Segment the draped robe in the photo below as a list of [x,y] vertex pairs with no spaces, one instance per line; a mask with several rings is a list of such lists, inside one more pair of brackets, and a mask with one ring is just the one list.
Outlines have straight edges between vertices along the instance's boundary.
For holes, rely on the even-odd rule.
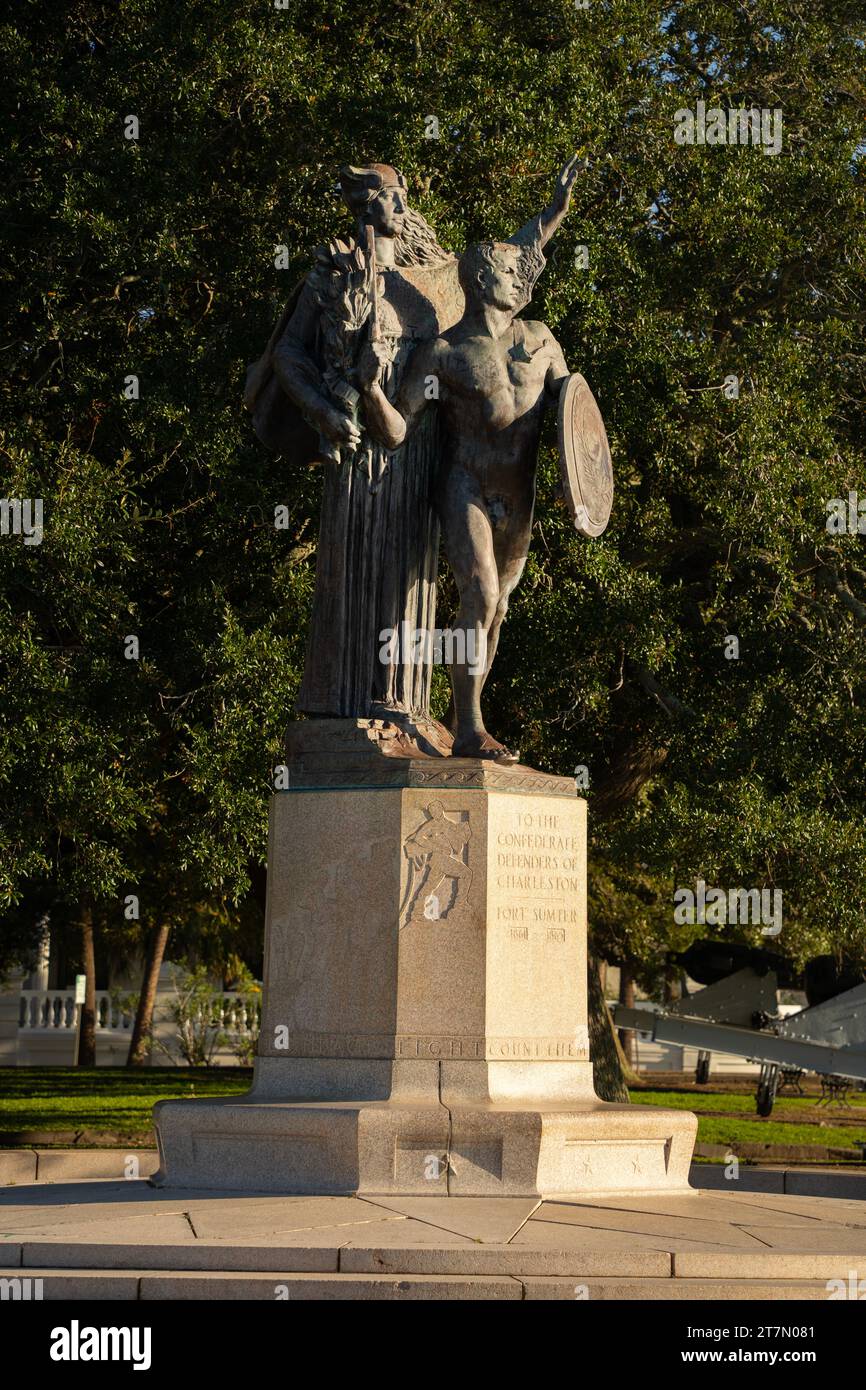
[[[362,430],[361,447],[353,454],[341,449],[341,463],[325,461],[314,597],[303,678],[296,705],[300,713],[364,718],[391,710],[429,719],[431,654],[403,642],[388,644],[382,633],[432,631],[435,621],[439,528],[431,498],[438,457],[437,413],[430,411],[400,449],[388,451]],[[285,383],[304,382],[327,394],[321,383],[324,369],[321,315],[311,275],[292,299],[269,347],[271,362],[279,374],[257,383],[256,429],[268,446],[306,458],[316,457],[316,440],[285,393]],[[464,307],[454,257],[425,265],[390,267],[379,272],[385,291],[379,314],[385,331],[396,337],[394,356],[381,385],[393,402],[412,349],[456,323]]]

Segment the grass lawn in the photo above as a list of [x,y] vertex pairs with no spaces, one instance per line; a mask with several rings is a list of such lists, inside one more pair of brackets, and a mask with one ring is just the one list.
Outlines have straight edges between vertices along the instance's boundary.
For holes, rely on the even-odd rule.
[[151,1142],[151,1110],[157,1099],[205,1097],[240,1094],[250,1089],[252,1069],[223,1067],[205,1068],[94,1068],[0,1068],[0,1147],[4,1146],[4,1136],[16,1131],[103,1131]]
[[[632,1089],[629,1096],[634,1103],[659,1105],[665,1108],[690,1110],[696,1113],[720,1110],[742,1112],[755,1116],[755,1083],[744,1082],[742,1093],[716,1092],[712,1090],[688,1091],[657,1089]],[[799,1111],[825,1119],[842,1114],[852,1115],[840,1107],[817,1107],[817,1096],[800,1096],[782,1095],[776,1099],[772,1119],[778,1119],[784,1116],[796,1117]],[[866,1092],[851,1092],[847,1098],[855,1116],[859,1115],[866,1127]]]
[[698,1144],[723,1144],[735,1152],[745,1144],[793,1146],[820,1149],[830,1148],[850,1150],[853,1161],[859,1160],[866,1137],[866,1092],[853,1092],[849,1095],[850,1111],[838,1105],[817,1107],[818,1095],[794,1096],[783,1095],[777,1099],[771,1116],[762,1119],[755,1112],[754,1083],[744,1080],[741,1092],[702,1090],[633,1089],[629,1096],[634,1103],[693,1111],[698,1117]]
[[[57,1132],[57,1145],[66,1146],[84,1131],[81,1144],[105,1142],[154,1144],[150,1113],[157,1099],[226,1096],[246,1093],[252,1082],[252,1068],[77,1068],[0,1068],[0,1147],[30,1142],[49,1143],[49,1132]],[[771,1117],[763,1119],[755,1115],[754,1082],[744,1079],[735,1091],[727,1081],[724,1089],[636,1088],[630,1092],[633,1103],[694,1111],[699,1117],[698,1144],[724,1145],[736,1154],[745,1145],[771,1146],[766,1156],[772,1159],[772,1146],[780,1146],[780,1159],[791,1146],[814,1149],[817,1160],[829,1149],[849,1151],[852,1162],[861,1159],[860,1141],[866,1141],[866,1092],[853,1092],[850,1097],[852,1109],[817,1107],[817,1095],[779,1097]]]
[[866,1119],[859,1130],[831,1126],[821,1127],[784,1121],[774,1110],[773,1116],[763,1119],[756,1116],[750,1119],[699,1116],[698,1143],[723,1144],[736,1153],[738,1145],[751,1144],[770,1144],[841,1149],[851,1149],[852,1160],[860,1159],[862,1148],[855,1140],[866,1142]]

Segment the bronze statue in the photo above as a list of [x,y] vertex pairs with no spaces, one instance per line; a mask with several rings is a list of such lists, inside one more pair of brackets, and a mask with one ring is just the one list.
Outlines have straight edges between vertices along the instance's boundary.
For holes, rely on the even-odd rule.
[[[504,244],[472,249],[459,261],[439,246],[430,225],[408,206],[405,180],[395,168],[381,164],[341,169],[340,193],[356,220],[355,236],[318,249],[314,269],[295,290],[260,361],[250,369],[245,400],[261,440],[296,462],[314,460],[325,469],[313,613],[297,710],[312,715],[391,721],[407,732],[407,752],[509,759],[508,751],[484,731],[479,701],[508,601],[525,562],[532,520],[535,463],[544,391],[568,374],[560,350],[545,326],[513,320],[528,301],[545,260],[541,251],[567,212],[578,160],[572,159],[560,174],[551,204]],[[429,717],[431,660],[381,640],[383,632],[434,631],[439,520],[462,599],[457,625],[487,643],[484,663],[451,664],[456,738]],[[429,377],[441,382],[441,411],[424,411]]]
[[[383,393],[395,397],[412,347],[439,334],[459,317],[462,307],[454,257],[441,248],[426,221],[407,206],[405,179],[389,165],[341,169],[340,194],[357,221],[355,239],[337,239],[317,251],[315,266],[290,299],[262,358],[250,371],[245,398],[261,440],[289,457],[292,467],[311,459],[325,466],[313,612],[297,709],[307,714],[353,717],[408,715],[429,723],[430,666],[398,654],[389,664],[380,661],[380,632],[408,622],[414,627],[434,627],[439,527],[430,499],[438,458],[436,421],[432,418],[395,454],[372,437],[357,412],[358,393],[350,384],[354,362],[375,310]],[[424,727],[435,743],[439,731]]]
[[[480,700],[495,654],[509,599],[522,574],[530,543],[535,495],[537,455],[545,406],[556,406],[570,375],[563,353],[551,331],[543,323],[520,320],[515,316],[531,295],[532,282],[545,263],[532,246],[527,267],[526,248],[514,242],[472,244],[459,260],[459,276],[466,300],[464,314],[454,326],[416,351],[393,403],[379,387],[382,355],[375,340],[365,345],[355,377],[361,384],[368,427],[390,447],[400,447],[423,417],[430,400],[429,382],[435,381],[442,432],[442,458],[433,490],[447,554],[461,598],[454,628],[476,634],[487,654],[482,670],[456,660],[451,667],[455,732],[452,756],[514,761],[516,757],[484,729]],[[606,440],[591,451],[594,468],[606,481],[609,462]],[[564,210],[576,167],[573,161],[559,177]],[[588,529],[577,515],[578,529]]]

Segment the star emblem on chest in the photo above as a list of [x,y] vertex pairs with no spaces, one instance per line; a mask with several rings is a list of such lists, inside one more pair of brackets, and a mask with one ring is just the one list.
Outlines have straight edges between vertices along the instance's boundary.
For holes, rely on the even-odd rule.
[[521,340],[513,345],[508,352],[509,359],[514,362],[520,362],[527,363],[531,361],[535,353],[538,349],[532,351],[528,350],[525,341]]

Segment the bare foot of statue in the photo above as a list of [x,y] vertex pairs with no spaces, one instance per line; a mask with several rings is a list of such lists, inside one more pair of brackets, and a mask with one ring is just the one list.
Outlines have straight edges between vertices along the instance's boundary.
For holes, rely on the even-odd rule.
[[518,761],[518,757],[484,730],[471,731],[455,739],[452,749],[452,757],[481,758],[504,763],[513,763]]

